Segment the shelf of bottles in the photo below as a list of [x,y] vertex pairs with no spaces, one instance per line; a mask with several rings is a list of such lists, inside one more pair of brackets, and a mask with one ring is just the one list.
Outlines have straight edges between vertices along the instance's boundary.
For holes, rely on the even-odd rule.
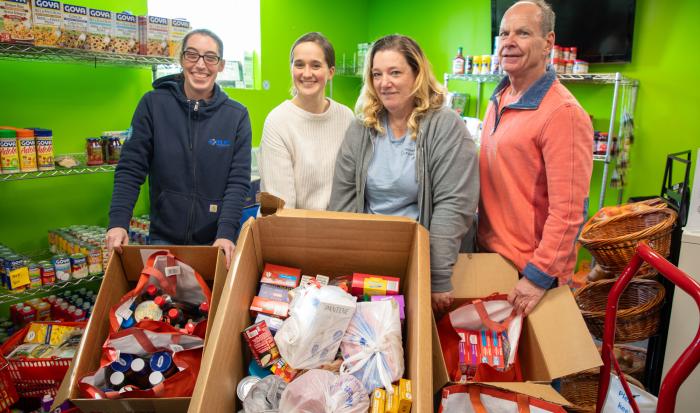
[[[557,78],[562,82],[603,84],[614,84],[618,78],[621,85],[637,85],[637,80],[627,78],[616,73],[587,73],[585,74],[557,74]],[[445,74],[445,80],[460,80],[484,83],[493,82],[498,82],[506,75],[502,74]]]
[[24,172],[5,174],[0,174],[0,182],[23,180],[41,178],[87,174],[113,172],[117,165],[101,165],[99,166],[91,166],[68,168],[58,168],[53,170],[32,172]]

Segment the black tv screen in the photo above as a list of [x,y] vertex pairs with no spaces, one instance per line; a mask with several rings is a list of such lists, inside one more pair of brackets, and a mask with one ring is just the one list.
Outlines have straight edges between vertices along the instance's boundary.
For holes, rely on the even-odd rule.
[[[635,7],[635,0],[552,0],[548,1],[556,15],[555,26],[556,44],[565,47],[577,46],[577,58],[592,63],[631,62]],[[515,0],[492,0],[492,40],[498,35],[502,16]]]

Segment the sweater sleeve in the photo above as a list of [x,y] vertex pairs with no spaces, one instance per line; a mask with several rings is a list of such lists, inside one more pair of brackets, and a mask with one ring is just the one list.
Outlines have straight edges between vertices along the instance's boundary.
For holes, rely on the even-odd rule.
[[278,125],[279,118],[272,119],[268,116],[263,127],[262,138],[260,146],[260,167],[261,191],[267,192],[284,200],[286,208],[296,208],[296,193],[292,155],[284,140],[283,136],[278,129]]
[[222,209],[219,219],[216,238],[225,238],[235,242],[241,219],[244,199],[250,188],[251,148],[251,143],[252,135],[250,121],[247,109],[243,108],[244,112],[238,125],[236,132],[235,146],[227,183],[224,193]]
[[432,138],[432,148],[428,148],[432,156],[428,154],[431,179],[433,208],[430,224],[431,290],[435,292],[452,291],[451,277],[463,239],[475,222],[475,214],[479,197],[479,179],[478,156],[475,144],[461,119],[450,110],[440,114],[439,123]]
[[545,166],[549,208],[542,232],[542,237],[532,257],[523,270],[523,275],[541,288],[550,288],[558,277],[568,277],[573,273],[575,242],[587,214],[589,188],[592,169],[592,142],[593,132],[591,122],[582,109],[574,104],[567,104],[555,111],[544,128],[540,143]]
[[360,120],[354,120],[346,132],[344,139],[337,156],[330,199],[328,209],[332,211],[357,212],[364,212],[358,210],[357,205],[358,187],[357,176],[357,163],[360,162],[360,150],[361,146],[358,142],[362,139],[364,127]]
[[120,158],[115,171],[113,191],[109,216],[109,228],[120,227],[128,230],[134,207],[139,195],[140,187],[144,182],[149,170],[153,151],[153,134],[152,117],[147,95],[140,100],[133,116],[131,126],[131,135],[124,144]]

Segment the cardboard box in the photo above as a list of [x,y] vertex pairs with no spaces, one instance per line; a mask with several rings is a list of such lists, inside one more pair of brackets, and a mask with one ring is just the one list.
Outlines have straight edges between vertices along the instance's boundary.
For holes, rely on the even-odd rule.
[[62,26],[62,7],[61,2],[50,0],[32,0],[32,29],[34,40],[34,44],[38,46],[57,47]]
[[59,45],[64,48],[85,49],[86,45],[89,18],[88,13],[88,8],[83,6],[64,3],[62,4],[63,20],[63,24],[60,38],[59,39]]
[[[243,406],[236,396],[236,385],[247,373],[246,348],[239,333],[252,323],[248,313],[248,307],[257,290],[264,262],[270,262],[302,269],[306,274],[323,274],[333,277],[358,271],[376,274],[389,274],[400,278],[401,292],[405,297],[406,324],[404,329],[405,369],[404,377],[411,379],[413,387],[413,412],[432,412],[431,357],[430,319],[431,315],[429,273],[429,239],[427,230],[414,221],[406,218],[344,213],[292,210],[281,210],[272,215],[247,221],[241,232],[232,262],[231,272],[224,288],[216,319],[212,327],[210,344],[205,350],[200,373],[190,406],[190,412],[236,412]],[[265,204],[262,210],[271,210]]]
[[114,33],[114,15],[111,11],[89,8],[89,19],[87,33],[86,49],[96,51],[101,51],[103,52],[111,50],[112,46],[111,44]]
[[[519,355],[524,380],[534,382],[549,382],[554,379],[602,365],[602,361],[569,288],[564,285],[547,292],[535,310],[525,319],[519,345]],[[502,293],[510,292],[518,280],[518,272],[509,262],[497,254],[460,254],[454,269],[452,278],[455,300],[454,309],[470,298],[485,297],[495,292]],[[438,338],[436,324],[433,318],[433,384],[435,392],[440,391],[443,386],[450,383],[449,377]],[[507,383],[508,389],[516,391],[527,383]],[[504,383],[497,383],[498,386],[503,387]]]
[[191,29],[190,24],[187,20],[181,19],[170,19],[169,26],[169,38],[168,42],[169,48],[169,56],[173,58],[179,58],[182,50],[182,43],[185,36]]
[[120,54],[137,54],[139,51],[139,28],[137,16],[126,13],[115,13],[114,30],[110,50],[115,53]]
[[30,0],[0,0],[0,19],[3,19],[0,23],[0,42],[9,43],[19,43],[32,44],[34,39],[32,32],[32,17],[30,4]]
[[109,333],[109,312],[111,307],[120,301],[122,296],[135,287],[144,264],[144,260],[154,251],[167,249],[180,259],[193,267],[208,283],[212,291],[212,296],[205,345],[211,342],[211,329],[216,319],[217,309],[226,277],[225,257],[218,248],[206,246],[124,246],[122,254],[112,254],[99,291],[92,314],[84,333],[83,338],[74,358],[71,369],[55,399],[58,405],[68,398],[85,413],[92,412],[115,413],[120,412],[157,412],[170,413],[187,411],[190,401],[190,397],[154,399],[135,399],[102,400],[82,398],[78,386],[78,380],[85,375],[98,369],[103,345]]
[[162,56],[169,56],[169,51],[168,41],[169,39],[169,19],[155,16],[139,16],[139,39],[140,43],[139,54],[145,55]]

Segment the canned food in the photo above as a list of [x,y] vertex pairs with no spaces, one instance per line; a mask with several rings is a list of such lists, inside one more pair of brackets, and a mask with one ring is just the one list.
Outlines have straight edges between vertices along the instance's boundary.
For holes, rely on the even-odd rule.
[[99,246],[90,245],[88,249],[87,259],[88,267],[88,271],[89,275],[98,275],[103,272],[102,259],[102,252]]
[[16,173],[20,172],[18,152],[16,137],[16,132],[12,130],[0,129],[0,169],[3,174]]
[[16,129],[17,137],[17,142],[19,161],[20,172],[32,172],[37,171],[36,147],[35,142],[34,131],[26,129]]
[[42,286],[41,275],[41,268],[38,263],[32,262],[28,262],[27,265],[29,274],[30,284],[30,288],[36,288]]
[[63,282],[71,280],[71,262],[69,257],[64,254],[58,254],[53,257],[52,260],[55,272],[55,277],[57,282]]
[[48,129],[33,128],[35,137],[37,160],[37,166],[39,171],[46,171],[55,169],[52,131]]
[[255,376],[247,376],[240,380],[237,386],[237,395],[240,400],[243,401],[252,387],[262,379]]
[[86,257],[83,253],[75,253],[70,256],[71,268],[72,277],[76,279],[83,278],[88,275],[88,269]]
[[5,256],[4,263],[6,278],[6,285],[8,289],[17,290],[23,286],[17,286],[13,288],[11,280],[11,273],[16,270],[25,267],[25,263],[24,259],[20,256],[15,254]]

